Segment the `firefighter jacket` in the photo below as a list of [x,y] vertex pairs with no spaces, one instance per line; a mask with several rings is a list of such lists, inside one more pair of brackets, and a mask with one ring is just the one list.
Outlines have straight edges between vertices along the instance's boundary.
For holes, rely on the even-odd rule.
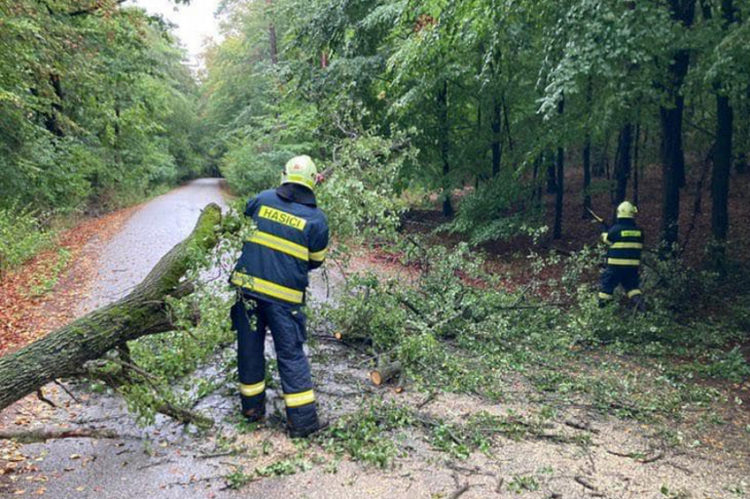
[[247,294],[267,301],[296,306],[304,304],[309,271],[322,265],[326,255],[329,231],[326,217],[316,205],[314,195],[304,187],[285,184],[278,188],[264,191],[248,201],[245,211],[245,216],[252,218],[257,228],[244,243],[242,252],[229,281]]
[[643,247],[643,233],[641,229],[637,227],[633,219],[625,218],[618,218],[616,223],[605,232],[602,233],[602,240],[608,245],[607,258],[607,264],[613,266],[638,267],[640,263],[641,255]]

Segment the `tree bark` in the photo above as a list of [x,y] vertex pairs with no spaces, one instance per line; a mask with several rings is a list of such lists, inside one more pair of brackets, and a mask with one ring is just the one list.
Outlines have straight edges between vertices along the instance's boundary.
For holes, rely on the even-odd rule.
[[[564,189],[564,150],[562,146],[557,148],[556,167],[556,185],[555,216],[553,239],[560,239],[562,236],[563,203]],[[558,103],[558,114],[562,116],[564,112],[564,99]]]
[[[587,123],[582,155],[583,167],[583,202],[582,219],[588,219],[590,215],[588,211],[592,208],[592,203],[590,190],[591,182],[591,134]],[[590,109],[592,97],[592,80],[590,76],[587,83],[586,100],[587,109]]]
[[399,375],[402,371],[402,366],[400,362],[395,362],[386,364],[371,372],[370,375],[371,380],[377,387],[389,381]]
[[451,186],[448,176],[450,172],[449,153],[450,149],[449,140],[448,110],[448,85],[446,80],[438,90],[437,99],[438,129],[442,167],[444,192],[442,211],[445,217],[452,217],[454,213],[451,200]]
[[58,137],[63,137],[65,134],[60,125],[59,118],[62,114],[63,110],[62,102],[63,104],[64,95],[62,87],[61,78],[58,74],[51,74],[49,77],[49,83],[53,90],[57,100],[51,104],[51,110],[47,113],[45,113],[45,127],[49,132]]
[[613,202],[615,206],[625,200],[627,195],[627,187],[631,169],[631,154],[633,138],[633,124],[627,123],[621,128],[618,139],[618,149],[616,155],[615,171],[616,185]]
[[54,439],[76,438],[109,439],[120,439],[131,438],[108,429],[88,428],[62,428],[42,427],[29,430],[10,429],[0,430],[0,440],[12,440],[22,443],[36,443]]
[[[666,254],[670,253],[672,245],[678,242],[679,233],[680,189],[685,184],[685,165],[682,138],[684,99],[682,92],[683,83],[689,67],[690,57],[688,49],[679,49],[675,53],[668,72],[668,80],[665,86],[668,103],[660,108],[662,135],[662,148],[661,155],[663,183],[662,216],[662,241]],[[695,0],[669,0],[670,13],[673,20],[688,28],[692,25],[695,17]]]
[[555,194],[557,191],[557,184],[555,168],[555,157],[554,152],[548,150],[543,153],[544,162],[547,164],[546,189],[547,194]]
[[716,95],[717,116],[716,141],[711,182],[712,208],[711,227],[714,240],[713,256],[716,264],[720,265],[725,254],[725,249],[728,232],[729,219],[728,214],[728,203],[729,187],[732,159],[732,146],[733,112],[728,96]]
[[221,210],[216,204],[210,204],[204,210],[191,235],[168,252],[156,265],[144,280],[128,295],[116,302],[92,312],[85,316],[14,353],[0,358],[0,410],[55,379],[78,374],[86,361],[99,358],[108,351],[127,341],[173,329],[165,300],[167,296],[180,296],[189,293],[189,286],[184,285],[180,280],[197,254],[204,254],[217,244],[217,228],[221,221]]
[[[271,62],[274,66],[278,64],[278,58],[277,39],[275,27],[273,23],[269,22],[268,28],[269,36],[269,44],[270,56]],[[270,10],[272,7],[272,0],[266,0],[266,4]]]
[[[716,135],[711,185],[712,207],[711,227],[713,240],[711,247],[711,255],[714,267],[721,271],[724,267],[729,222],[728,207],[729,186],[732,162],[733,142],[733,112],[728,95],[722,95],[722,84],[718,81],[715,85],[716,91],[716,106],[717,112]],[[721,5],[725,30],[735,19],[735,12],[732,0],[722,0]]]
[[635,129],[634,147],[633,170],[633,202],[637,207],[639,203],[640,171],[640,131],[640,123],[637,123]]
[[501,134],[502,128],[502,107],[500,101],[494,98],[493,115],[491,126],[493,136],[491,145],[492,153],[492,176],[494,177],[498,175],[500,171],[501,160],[502,156],[502,138]]
[[592,208],[592,202],[590,189],[591,185],[591,137],[588,133],[585,137],[582,157],[583,155],[583,202],[582,219],[588,219],[590,216],[587,210]]
[[[737,122],[738,127],[736,136],[739,148],[738,153],[734,161],[735,171],[739,174],[744,174],[750,169],[748,151],[750,148],[750,120],[746,119],[742,119]],[[739,104],[738,114],[742,116],[747,116],[750,112],[750,83],[745,88],[745,97],[744,102]]]
[[662,241],[668,250],[674,244],[678,242],[679,228],[680,196],[680,181],[684,160],[681,138],[683,100],[681,96],[676,99],[678,108],[672,109],[662,107],[660,111],[662,130],[662,212]]

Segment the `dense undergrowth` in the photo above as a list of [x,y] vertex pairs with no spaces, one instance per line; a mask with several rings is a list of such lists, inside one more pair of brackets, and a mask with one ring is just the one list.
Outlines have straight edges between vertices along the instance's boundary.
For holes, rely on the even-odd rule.
[[[650,310],[641,315],[628,308],[626,297],[621,296],[618,305],[599,310],[594,289],[583,277],[594,275],[599,261],[589,249],[571,257],[531,255],[529,264],[534,270],[534,277],[511,293],[499,285],[506,276],[488,275],[482,257],[465,244],[450,248],[407,243],[399,248],[401,261],[409,276],[382,277],[370,272],[350,276],[338,304],[323,309],[318,326],[336,330],[345,341],[361,343],[379,364],[399,361],[405,371],[397,383],[429,393],[453,392],[474,395],[492,405],[522,403],[540,419],[535,424],[512,416],[490,423],[430,421],[426,424],[410,407],[400,423],[425,429],[433,445],[463,457],[490,444],[494,436],[537,435],[555,414],[572,405],[588,407],[599,413],[661,426],[676,444],[684,437],[668,429],[674,424],[700,414],[698,427],[725,424],[719,406],[743,403],[726,388],[750,378],[750,368],[738,347],[747,340],[747,314],[734,304],[741,304],[744,297],[708,299],[705,295],[727,287],[716,275],[691,272],[675,264],[649,260],[643,276]],[[398,447],[370,436],[368,419],[376,418],[380,431],[392,432],[391,413],[381,405],[348,418],[332,431],[331,438],[348,442],[341,447],[355,457],[378,464],[399,455]],[[713,313],[695,314],[697,302],[704,308],[716,305]],[[658,286],[666,279],[682,286]],[[555,278],[548,278],[550,268],[557,270]],[[479,414],[480,418],[498,418]]]

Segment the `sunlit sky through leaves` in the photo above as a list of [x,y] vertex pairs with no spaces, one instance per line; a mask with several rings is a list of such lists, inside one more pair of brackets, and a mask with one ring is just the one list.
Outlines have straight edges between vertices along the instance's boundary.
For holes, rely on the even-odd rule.
[[199,57],[203,50],[207,38],[220,39],[218,21],[214,14],[221,0],[192,0],[189,6],[181,5],[177,6],[169,0],[129,0],[126,5],[137,5],[145,9],[152,14],[160,14],[166,19],[177,25],[175,32],[182,44],[187,49],[190,65],[195,69],[201,65]]

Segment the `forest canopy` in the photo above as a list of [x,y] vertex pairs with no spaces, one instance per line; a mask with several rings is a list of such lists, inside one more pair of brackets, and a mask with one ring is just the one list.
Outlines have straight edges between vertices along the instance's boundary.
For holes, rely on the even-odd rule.
[[[281,159],[300,151],[314,151],[325,166],[334,164],[340,144],[360,138],[365,132],[387,138],[407,132],[409,145],[419,152],[400,167],[393,186],[398,190],[441,192],[443,213],[449,217],[457,211],[451,190],[475,185],[475,194],[464,201],[450,227],[478,242],[535,232],[544,222],[545,207],[554,211],[550,233],[554,239],[566,237],[563,221],[564,196],[573,196],[583,215],[597,194],[608,193],[608,206],[598,206],[606,214],[623,199],[654,202],[660,222],[652,240],[670,250],[685,237],[686,224],[679,225],[687,184],[711,190],[713,254],[722,260],[729,229],[727,202],[730,177],[747,170],[750,93],[750,51],[747,43],[749,3],[737,0],[713,1],[680,0],[639,2],[582,0],[546,2],[487,0],[456,2],[436,1],[272,0],[250,2],[228,1],[223,4],[225,40],[208,50],[203,85],[204,123],[212,132],[211,159],[238,192],[253,192],[275,180]],[[644,182],[662,181],[654,199],[642,196]],[[547,207],[545,192],[555,197]]]
[[444,229],[466,236],[474,245],[522,235],[566,240],[572,228],[570,222],[593,206],[606,216],[624,198],[647,206],[651,243],[666,255],[689,241],[695,216],[710,198],[710,235],[700,241],[717,267],[723,269],[730,233],[729,181],[747,171],[750,140],[750,55],[747,18],[750,6],[745,0],[564,1],[560,2],[474,0],[461,2],[392,0],[225,0],[219,4],[223,38],[206,46],[203,68],[192,74],[169,23],[121,0],[0,2],[3,35],[0,47],[0,210],[18,226],[46,220],[49,214],[86,210],[100,212],[139,199],[161,187],[203,174],[220,172],[237,194],[253,193],[276,183],[284,159],[302,152],[314,156],[330,179],[331,200],[372,191],[370,184],[385,188],[378,199],[437,197],[447,223]]
[[197,114],[197,84],[183,61],[185,56],[162,19],[148,15],[140,8],[120,6],[119,0],[102,2],[63,0],[51,2],[24,0],[0,2],[0,172],[0,209],[29,207],[37,213],[52,211],[62,213],[89,208],[112,208],[140,198],[157,186],[168,185],[197,174],[203,166],[195,138],[199,132]]

